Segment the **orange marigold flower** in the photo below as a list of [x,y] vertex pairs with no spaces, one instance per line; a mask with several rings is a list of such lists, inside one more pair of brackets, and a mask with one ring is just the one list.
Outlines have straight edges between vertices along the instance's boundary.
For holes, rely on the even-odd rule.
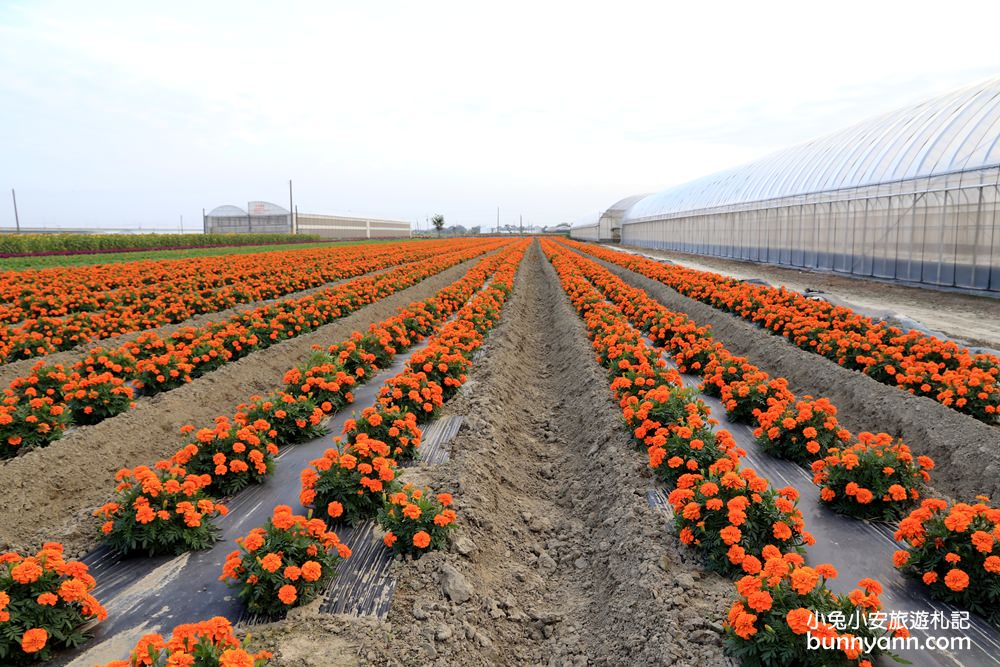
[[750,594],[747,599],[747,605],[755,611],[760,612],[768,611],[772,606],[773,600],[771,595],[766,591],[757,591]]
[[806,595],[814,589],[819,580],[819,573],[811,567],[806,566],[797,568],[791,573],[791,582],[792,588],[801,595]]
[[989,553],[992,551],[994,543],[994,537],[990,534],[983,531],[975,531],[971,537],[971,541],[977,550],[982,553]]
[[305,561],[301,567],[302,578],[310,583],[318,580],[322,577],[322,567],[317,561]]
[[419,549],[423,549],[427,548],[430,544],[431,540],[430,535],[425,531],[418,531],[413,537],[413,545]]
[[796,634],[801,635],[807,633],[810,628],[812,616],[812,612],[806,608],[800,607],[790,610],[786,615],[786,621],[790,629]]
[[279,555],[272,553],[268,553],[260,560],[262,568],[269,572],[274,573],[281,567],[281,558]]
[[219,658],[219,667],[254,667],[255,661],[253,656],[241,648],[235,649],[230,648],[224,651]]
[[54,606],[58,601],[58,597],[50,592],[46,592],[39,595],[37,599],[38,604],[46,606]]
[[33,628],[28,630],[22,635],[21,642],[21,647],[25,654],[29,654],[36,653],[44,648],[48,639],[48,634],[46,630],[42,628]]
[[383,536],[383,542],[387,548],[391,548],[398,538],[390,531]]
[[278,597],[281,602],[287,605],[293,604],[297,598],[297,591],[294,585],[286,584],[279,589],[278,593]]
[[332,518],[338,518],[343,515],[344,509],[342,503],[335,501],[333,501],[328,504],[327,511],[328,515]]
[[44,572],[34,557],[29,557],[20,562],[11,569],[11,575],[14,580],[21,584],[30,584],[36,581]]
[[725,544],[730,545],[738,543],[742,537],[742,533],[738,527],[729,525],[720,530],[720,536]]
[[953,568],[945,575],[945,584],[951,591],[959,592],[967,588],[970,582],[969,576],[963,571],[957,568]]

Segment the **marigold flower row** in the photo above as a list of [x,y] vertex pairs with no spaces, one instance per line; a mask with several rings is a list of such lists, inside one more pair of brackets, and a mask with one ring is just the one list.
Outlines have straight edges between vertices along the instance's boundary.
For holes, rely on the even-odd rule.
[[[823,502],[836,511],[863,518],[900,519],[919,498],[935,464],[928,456],[914,456],[906,445],[885,434],[858,433],[857,440],[836,422],[837,409],[826,398],[795,400],[783,379],[772,380],[745,358],[733,357],[718,342],[713,342],[707,329],[698,329],[684,316],[671,313],[643,292],[630,287],[590,261],[573,254],[572,258],[645,328],[673,354],[680,369],[703,374],[702,391],[722,397],[731,417],[757,423],[756,435],[765,452],[810,465]],[[895,552],[894,566],[924,582],[932,596],[976,612],[995,624],[1000,623],[1000,557],[993,547],[1000,538],[1000,510],[990,506],[988,497],[979,496],[971,503],[927,499],[901,522],[895,536],[909,547]],[[655,469],[664,454],[652,449],[651,463]]]
[[420,260],[443,250],[442,244],[412,244],[408,243],[334,247],[244,255],[235,263],[231,257],[209,257],[164,261],[146,261],[120,264],[5,273],[0,276],[0,348],[0,363],[48,354],[112,336],[180,322],[195,315],[220,311],[240,304],[269,299],[405,262]]
[[811,299],[786,289],[751,284],[716,274],[673,265],[665,265],[645,258],[566,240],[568,245],[661,282],[683,294],[760,325],[772,333],[782,335],[800,348],[819,354],[843,366],[866,374],[878,381],[916,395],[925,396],[953,409],[987,422],[997,421],[1000,406],[1000,359],[990,354],[974,354],[953,342],[915,331],[907,332],[858,314],[849,308]]
[[233,317],[226,321],[182,329],[165,338],[149,333],[110,351],[97,348],[69,369],[40,362],[28,376],[15,379],[0,399],[0,459],[13,456],[22,448],[44,446],[59,438],[70,424],[92,424],[130,409],[137,392],[148,395],[172,389],[248,354],[287,339],[302,335],[463,261],[496,247],[496,242],[478,243],[373,276],[362,277],[313,295],[272,304]]
[[[316,396],[339,396],[345,404],[353,400],[349,388],[377,371],[376,357],[388,363],[396,352],[419,340],[468,301],[490,276],[502,282],[507,278],[514,248],[480,260],[466,275],[427,300],[414,303],[386,321],[329,349],[319,365],[314,358],[285,375],[289,386],[270,400],[256,396],[231,419],[217,417],[214,429],[203,429],[170,461],[119,471],[116,499],[94,513],[106,519],[101,531],[112,547],[122,552],[174,553],[208,547],[219,538],[213,519],[228,512],[215,498],[261,480],[271,468],[278,448],[319,434],[322,415],[339,409]],[[62,563],[62,546],[53,542],[29,559],[13,553],[0,557],[0,658],[17,665],[47,659],[54,648],[80,645],[85,639],[83,629],[88,619],[102,620],[107,614],[89,592],[95,584],[82,563]],[[309,600],[333,575],[336,562],[351,553],[326,526],[326,521],[295,516],[287,506],[279,506],[265,529],[255,531],[243,540],[256,550],[256,540],[272,532],[274,557],[266,560],[264,572],[273,579],[281,577],[280,585],[251,587],[254,595],[242,594],[249,607],[258,608],[263,600],[277,600],[284,608]],[[206,665],[262,666],[269,656],[265,653],[253,654],[240,645],[226,619],[220,618],[176,627],[169,643],[157,634],[142,638],[128,661],[115,661],[110,665],[186,664],[194,655]],[[442,527],[455,520],[448,494],[421,497],[421,491],[404,486],[403,495],[421,505],[435,526]],[[414,415],[406,414],[387,429],[411,434],[412,441],[401,435],[397,441],[414,448],[420,443]],[[330,369],[327,357],[333,358],[333,379],[320,385],[299,382],[301,377],[317,378]],[[52,594],[37,595],[48,576]],[[199,460],[208,461],[206,470],[197,470]],[[274,566],[275,557],[281,559],[281,569]]]
[[[631,325],[626,314],[638,315],[642,303],[610,304],[584,275],[569,252],[547,241],[544,246],[571,301],[584,318],[599,362],[608,368],[611,387],[637,442],[645,445],[652,465],[669,488],[680,540],[699,549],[709,567],[729,576],[745,575],[737,583],[738,598],[731,609],[726,626],[728,650],[750,665],[871,665],[879,651],[864,655],[861,650],[807,649],[804,635],[814,613],[857,612],[863,617],[880,607],[880,585],[865,579],[847,596],[834,595],[825,584],[838,573],[831,565],[805,566],[800,545],[812,542],[796,505],[797,492],[789,487],[775,491],[763,477],[740,465],[741,452],[726,431],[713,431],[709,408],[690,391],[682,388],[680,374],[666,368],[657,351],[646,344],[642,333]],[[817,624],[817,631],[830,638],[840,635],[833,626]],[[864,629],[856,633],[875,636],[879,631]]]

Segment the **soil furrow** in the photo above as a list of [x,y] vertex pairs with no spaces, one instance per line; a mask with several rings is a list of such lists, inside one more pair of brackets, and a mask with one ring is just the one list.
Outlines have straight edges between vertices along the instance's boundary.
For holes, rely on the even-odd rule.
[[[461,394],[446,411],[465,416],[465,425],[452,444],[450,463],[416,472],[436,487],[455,491],[461,525],[450,551],[432,553],[413,563],[398,563],[401,578],[385,628],[370,633],[359,652],[367,664],[486,664],[617,665],[626,655],[630,664],[724,665],[718,622],[731,595],[731,584],[686,562],[664,525],[666,516],[648,507],[645,496],[650,481],[620,421],[603,373],[594,361],[582,326],[536,244],[531,248],[520,271],[514,293]],[[278,649],[295,638],[297,631],[286,626],[257,635],[273,641]],[[324,625],[334,632],[336,621]]]

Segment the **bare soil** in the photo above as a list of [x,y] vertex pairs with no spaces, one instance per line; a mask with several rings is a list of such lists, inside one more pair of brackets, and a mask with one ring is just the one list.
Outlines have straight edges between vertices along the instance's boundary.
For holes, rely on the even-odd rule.
[[775,286],[783,285],[795,291],[819,290],[870,316],[903,316],[916,321],[929,329],[973,346],[1000,349],[1000,298],[973,295],[954,291],[945,291],[912,285],[890,283],[829,272],[811,271],[760,263],[675,252],[623,246],[653,256],[667,259],[681,266],[714,272],[740,279],[762,279]]
[[470,260],[360,309],[346,317],[307,334],[261,350],[169,392],[138,400],[135,408],[95,425],[78,427],[48,447],[31,451],[0,465],[0,485],[5,497],[0,509],[0,551],[7,549],[28,550],[52,540],[64,542],[67,553],[79,557],[97,545],[97,523],[89,514],[109,499],[114,486],[114,475],[120,468],[151,464],[174,453],[184,443],[179,428],[188,422],[198,427],[210,425],[218,415],[229,415],[252,395],[283,387],[283,374],[306,358],[314,345],[327,346],[346,338],[355,330],[364,330],[396,313],[397,309],[417,300],[425,299],[461,277],[476,260]]
[[469,382],[445,412],[466,417],[447,464],[413,471],[425,482],[454,493],[460,522],[449,551],[429,554],[417,561],[393,563],[400,581],[386,622],[319,615],[313,607],[294,611],[286,621],[252,629],[256,642],[277,651],[277,664],[292,667],[349,664],[397,665],[730,665],[722,651],[720,622],[732,597],[732,583],[701,571],[666,526],[666,515],[648,507],[645,494],[651,483],[640,455],[631,445],[601,369],[595,362],[581,321],[572,310],[552,270],[536,245],[529,251],[504,314],[472,370]]
[[711,325],[713,337],[737,355],[743,356],[773,376],[787,378],[791,390],[798,396],[828,397],[838,409],[838,420],[851,431],[887,432],[908,444],[915,453],[931,456],[937,464],[931,474],[934,490],[940,494],[967,501],[979,494],[1000,498],[1000,430],[924,397],[918,397],[894,387],[882,384],[863,374],[844,368],[825,358],[798,348],[786,340],[740,318],[684,296],[659,282],[609,263],[600,263],[633,286],[641,289],[670,309],[686,313],[699,325]]

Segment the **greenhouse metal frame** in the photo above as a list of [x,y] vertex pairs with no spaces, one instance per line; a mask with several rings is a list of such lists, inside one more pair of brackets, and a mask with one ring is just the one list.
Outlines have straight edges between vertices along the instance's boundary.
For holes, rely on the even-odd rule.
[[[1000,291],[1000,77],[877,118],[817,140],[779,152],[752,163],[712,175],[640,199],[625,211],[621,225],[622,244],[710,255],[994,294]],[[612,232],[597,228],[597,241],[616,241]],[[579,222],[571,233],[576,239],[592,235]]]

